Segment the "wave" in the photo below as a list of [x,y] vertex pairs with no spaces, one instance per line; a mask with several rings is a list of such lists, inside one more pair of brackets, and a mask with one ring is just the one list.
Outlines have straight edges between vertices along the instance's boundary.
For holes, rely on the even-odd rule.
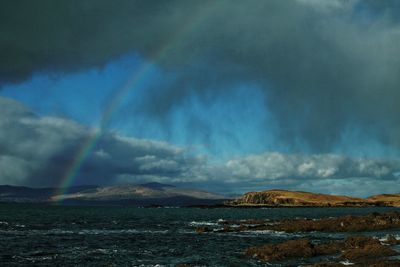
[[203,221],[193,221],[188,224],[191,226],[218,226],[219,224],[215,222]]
[[340,263],[347,266],[349,265],[353,265],[355,264],[349,261],[340,261]]
[[119,234],[166,234],[170,231],[168,230],[148,230],[128,229],[117,229],[113,230],[95,229],[86,229],[84,230],[80,230],[76,233],[82,235],[100,235]]
[[[384,242],[388,241],[389,235],[387,235],[385,236],[380,238],[376,237],[373,237],[379,239],[380,242]],[[396,240],[400,240],[400,235],[396,234],[396,235],[394,234],[390,235],[396,238]]]
[[33,229],[29,230],[23,230],[25,231],[17,230],[1,230],[0,233],[5,234],[24,234],[26,233],[34,235],[72,235],[76,234],[81,235],[102,235],[125,234],[165,234],[169,233],[169,230],[150,230],[128,229],[90,229],[72,230],[58,229],[40,230]]

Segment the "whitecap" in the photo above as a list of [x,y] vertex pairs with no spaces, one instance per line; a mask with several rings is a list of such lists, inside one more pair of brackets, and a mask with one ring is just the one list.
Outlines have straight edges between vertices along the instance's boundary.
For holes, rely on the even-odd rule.
[[[384,237],[379,238],[374,236],[374,238],[379,239],[380,242],[384,242],[388,241],[389,235],[387,235]],[[395,240],[400,240],[400,235],[393,235],[392,233],[392,237],[393,236],[397,239]]]
[[280,236],[278,237],[284,236],[299,237],[303,236],[301,234],[297,234],[289,233],[283,231],[265,230],[247,230],[245,231],[241,231],[244,233],[256,235],[263,235]]
[[191,226],[217,226],[218,224],[219,223],[204,221],[193,221],[188,224]]
[[347,260],[345,261],[341,261],[340,263],[347,266],[348,265],[353,265],[355,264]]
[[113,230],[95,229],[86,230],[81,230],[77,232],[78,234],[83,235],[100,235],[119,234],[141,234],[145,233],[154,234],[165,234],[169,232],[169,230],[147,230],[127,229],[117,229]]

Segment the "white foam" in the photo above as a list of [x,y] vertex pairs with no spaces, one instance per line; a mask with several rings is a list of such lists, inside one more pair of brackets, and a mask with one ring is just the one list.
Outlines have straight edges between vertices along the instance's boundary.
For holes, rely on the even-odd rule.
[[121,229],[111,230],[95,229],[85,230],[87,229],[83,230],[81,230],[76,234],[85,235],[99,235],[118,234],[141,234],[145,233],[154,234],[164,234],[168,233],[168,230],[147,230],[127,229]]
[[20,235],[24,235],[26,233],[37,235],[63,235],[68,234],[72,235],[76,234],[81,235],[102,235],[125,234],[165,234],[169,232],[169,230],[149,230],[127,229],[114,229],[110,230],[98,229],[93,229],[71,230],[65,230],[55,228],[57,229],[41,230],[36,230],[32,229],[28,230],[0,230],[0,233]]
[[[389,240],[388,239],[389,235],[384,236],[386,237],[379,238],[380,243],[381,242],[385,242]],[[395,240],[400,240],[400,235],[391,235],[393,236],[397,239]],[[376,237],[375,237],[373,238],[378,238]]]
[[188,224],[191,226],[216,226],[219,224],[214,222],[200,221],[193,221]]
[[355,264],[347,260],[345,261],[341,261],[340,263],[347,266],[348,265],[353,265]]
[[166,265],[157,264],[153,265],[146,265],[142,264],[140,265],[136,265],[134,266],[143,267],[165,267]]
[[47,231],[47,233],[56,234],[74,234],[74,231],[69,230],[55,229],[51,229]]
[[244,231],[241,231],[247,233],[265,234],[271,234],[282,235],[286,235],[287,233],[282,231],[266,230],[248,230]]

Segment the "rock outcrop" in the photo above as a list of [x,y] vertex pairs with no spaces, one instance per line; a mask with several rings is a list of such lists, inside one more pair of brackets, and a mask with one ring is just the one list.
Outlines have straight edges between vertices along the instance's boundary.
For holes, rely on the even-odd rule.
[[223,226],[215,229],[204,227],[196,229],[197,233],[211,232],[236,232],[262,230],[282,231],[291,233],[296,232],[310,232],[314,231],[325,232],[352,232],[375,231],[390,229],[400,229],[400,212],[388,212],[386,213],[373,213],[366,215],[360,215],[358,216],[350,215],[331,218],[313,219],[286,219],[277,221],[261,220],[222,221],[217,223]]
[[400,194],[384,195],[376,195],[365,199],[346,196],[329,195],[325,194],[319,194],[307,192],[280,190],[266,190],[268,191],[254,192],[250,192],[245,194],[239,198],[226,202],[226,205],[231,206],[247,207],[250,206],[261,206],[284,207],[342,207],[377,206],[400,206]]
[[[338,261],[342,260],[349,261],[356,264],[362,264],[359,266],[368,266],[371,264],[376,264],[388,257],[399,254],[397,252],[385,244],[383,244],[378,240],[371,237],[363,236],[351,236],[342,241],[334,241],[323,244],[313,244],[310,240],[306,239],[291,240],[280,244],[269,244],[258,247],[251,247],[245,250],[245,254],[267,262],[282,261],[291,258],[307,258],[325,255],[330,255],[341,254],[337,259]],[[327,263],[314,266],[341,266],[339,265],[333,265],[339,263],[331,263],[331,265]]]

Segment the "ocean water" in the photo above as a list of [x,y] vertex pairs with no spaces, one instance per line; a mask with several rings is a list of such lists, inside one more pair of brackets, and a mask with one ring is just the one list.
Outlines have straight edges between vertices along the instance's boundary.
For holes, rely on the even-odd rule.
[[[215,233],[197,234],[194,229],[198,226],[220,227],[216,224],[219,219],[232,220],[259,218],[277,219],[301,217],[315,218],[353,214],[362,214],[400,210],[395,208],[297,208],[241,209],[159,208],[114,207],[54,206],[27,204],[0,204],[0,266],[175,266],[179,264],[187,264],[191,266],[295,266],[320,260],[325,258],[292,261],[280,263],[265,263],[244,255],[243,250],[250,246],[281,242],[295,238],[308,237],[316,241],[323,241],[339,239],[352,234],[348,233],[290,233],[262,231],[235,233]],[[390,233],[400,238],[400,230],[389,230],[380,232],[369,232],[365,234],[383,238]]]

